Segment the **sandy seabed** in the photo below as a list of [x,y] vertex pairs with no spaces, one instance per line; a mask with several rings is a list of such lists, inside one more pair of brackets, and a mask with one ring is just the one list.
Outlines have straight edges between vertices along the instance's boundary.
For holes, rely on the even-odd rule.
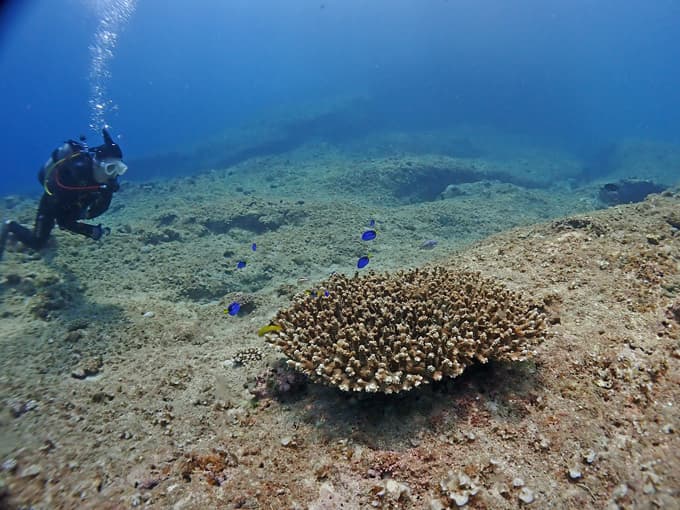
[[[531,162],[504,166],[505,181],[488,162],[419,157],[347,159],[313,146],[282,157],[258,159],[193,177],[124,186],[101,221],[113,228],[110,236],[98,243],[59,231],[41,255],[11,243],[0,266],[0,508],[172,508],[352,509],[657,508],[680,508],[680,193],[669,191],[640,203],[595,211],[594,190],[529,187]],[[382,271],[433,264],[478,271],[541,303],[551,318],[550,333],[532,362],[474,367],[458,378],[396,396],[357,396],[298,380],[277,368],[281,356],[256,333],[298,293],[312,288],[334,270],[353,275],[357,258],[370,252],[369,270]],[[475,174],[444,194],[409,194],[433,168],[445,168],[443,185],[463,167]],[[7,196],[2,213],[31,224],[36,201]],[[359,238],[371,218],[375,220],[378,237],[368,245]],[[223,313],[232,300],[243,304],[237,317]],[[273,386],[287,377],[296,380],[289,392]]]

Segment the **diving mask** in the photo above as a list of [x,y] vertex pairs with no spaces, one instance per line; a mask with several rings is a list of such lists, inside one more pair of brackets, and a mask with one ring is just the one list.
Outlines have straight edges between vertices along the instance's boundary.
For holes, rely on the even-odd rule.
[[97,163],[105,175],[109,178],[114,178],[122,175],[127,171],[128,167],[122,160],[113,158],[107,158]]

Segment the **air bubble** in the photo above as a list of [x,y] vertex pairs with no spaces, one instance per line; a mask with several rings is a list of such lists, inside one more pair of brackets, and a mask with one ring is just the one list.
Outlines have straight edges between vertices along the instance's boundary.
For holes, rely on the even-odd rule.
[[113,57],[119,34],[122,29],[135,10],[136,6],[136,0],[95,0],[90,2],[99,21],[94,36],[93,44],[89,46],[91,56],[89,77],[90,89],[90,127],[96,131],[107,125],[106,116],[113,111],[117,110],[117,106],[108,96],[106,83],[110,78],[109,64]]

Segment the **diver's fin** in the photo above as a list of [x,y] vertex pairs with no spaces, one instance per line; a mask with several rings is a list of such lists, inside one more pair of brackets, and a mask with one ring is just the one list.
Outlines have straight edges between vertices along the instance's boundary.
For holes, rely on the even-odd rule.
[[9,233],[9,221],[4,221],[0,226],[0,261],[2,258],[7,240]]

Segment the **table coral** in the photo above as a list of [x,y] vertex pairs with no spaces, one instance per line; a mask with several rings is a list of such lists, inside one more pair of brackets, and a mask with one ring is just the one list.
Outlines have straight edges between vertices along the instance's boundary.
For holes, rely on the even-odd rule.
[[547,330],[547,320],[540,308],[497,282],[476,273],[454,270],[444,267],[429,267],[391,274],[347,277],[335,274],[320,286],[323,291],[298,296],[290,308],[280,311],[272,322],[283,329],[267,335],[267,340],[275,345],[289,358],[287,363],[317,381],[348,391],[395,393],[412,389],[426,383],[460,375],[466,367],[474,363],[485,363],[492,359],[506,361],[524,361],[534,354],[533,348],[542,341]]

